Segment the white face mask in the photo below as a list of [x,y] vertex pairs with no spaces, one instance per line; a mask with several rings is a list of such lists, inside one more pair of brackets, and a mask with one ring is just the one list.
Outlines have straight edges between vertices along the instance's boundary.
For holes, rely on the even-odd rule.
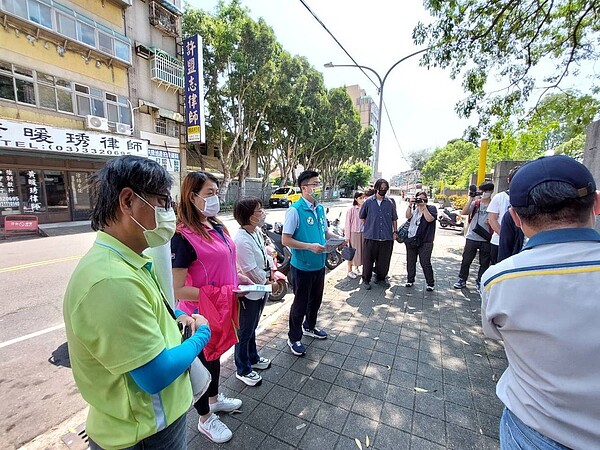
[[203,211],[194,204],[199,211],[206,217],[215,217],[219,213],[220,209],[220,204],[219,197],[216,195],[204,198],[205,204]]
[[486,199],[491,197],[491,192],[483,192],[482,194],[482,198],[486,198]]
[[250,221],[252,226],[253,225],[259,228],[260,228],[264,225],[266,218],[266,214],[262,213],[264,214],[261,214],[260,219],[258,219],[257,223],[255,223],[253,222],[257,219],[254,219],[251,217]]
[[136,193],[137,196],[154,210],[156,227],[150,230],[147,229],[130,214],[131,219],[143,229],[145,239],[149,247],[153,248],[161,246],[170,241],[174,234],[176,229],[176,217],[173,209],[166,210],[164,207],[156,207],[152,205],[142,197]]

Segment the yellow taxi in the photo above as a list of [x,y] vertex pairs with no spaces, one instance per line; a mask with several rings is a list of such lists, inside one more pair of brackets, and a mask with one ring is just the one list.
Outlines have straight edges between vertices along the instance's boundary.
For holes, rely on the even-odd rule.
[[287,208],[293,203],[301,198],[301,189],[298,187],[280,187],[273,192],[270,197],[269,204],[270,208],[283,207]]

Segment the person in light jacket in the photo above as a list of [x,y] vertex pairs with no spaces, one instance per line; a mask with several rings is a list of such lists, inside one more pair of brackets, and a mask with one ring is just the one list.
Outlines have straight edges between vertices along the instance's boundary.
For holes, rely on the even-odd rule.
[[[362,222],[359,217],[360,209],[366,197],[364,192],[356,191],[354,195],[353,205],[347,210],[346,215],[344,232],[347,246],[348,245],[356,250],[353,259],[348,261],[348,271],[347,276],[352,279],[356,279],[361,274],[363,242]],[[354,266],[357,270],[352,270]]]

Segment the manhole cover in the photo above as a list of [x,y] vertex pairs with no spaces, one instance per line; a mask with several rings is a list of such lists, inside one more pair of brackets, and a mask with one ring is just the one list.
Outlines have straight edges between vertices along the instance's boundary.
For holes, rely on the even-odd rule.
[[85,430],[85,422],[76,428],[71,430],[71,432],[67,434],[62,437],[62,441],[66,444],[69,449],[76,450],[88,450],[88,438],[87,434]]

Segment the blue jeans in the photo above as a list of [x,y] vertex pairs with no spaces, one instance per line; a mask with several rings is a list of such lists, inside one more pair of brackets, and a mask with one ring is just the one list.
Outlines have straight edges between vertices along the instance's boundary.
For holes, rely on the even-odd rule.
[[250,300],[244,297],[239,299],[239,321],[240,327],[238,331],[238,338],[239,342],[235,345],[235,351],[234,355],[237,372],[238,375],[243,376],[248,374],[253,370],[251,366],[259,361],[259,357],[256,346],[255,332],[266,301],[266,296],[260,300]]
[[568,450],[568,448],[543,435],[526,425],[515,415],[507,408],[505,408],[500,423],[500,446],[501,450]]
[[[146,438],[134,445],[122,450],[187,450],[186,425],[186,414],[183,414],[182,416],[166,428],[155,434]],[[89,439],[89,450],[101,450],[103,449],[90,438]]]

